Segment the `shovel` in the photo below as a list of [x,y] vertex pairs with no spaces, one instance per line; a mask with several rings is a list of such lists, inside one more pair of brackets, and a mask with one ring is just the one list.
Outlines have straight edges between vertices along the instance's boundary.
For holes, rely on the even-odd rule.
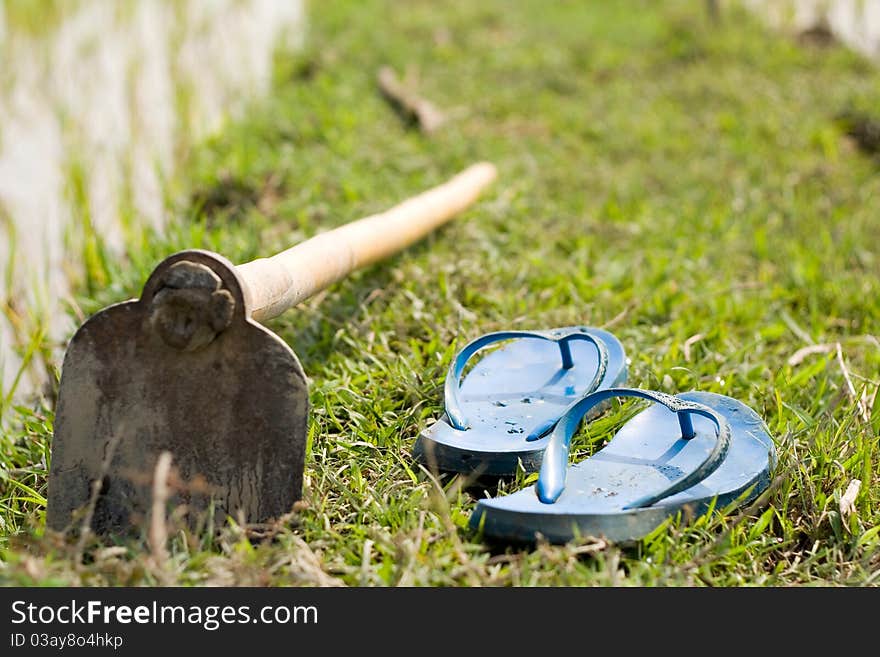
[[228,514],[249,524],[267,522],[289,512],[301,496],[308,420],[307,380],[292,348],[258,322],[271,319],[356,270],[387,257],[411,245],[469,206],[496,177],[495,166],[485,162],[474,164],[445,183],[409,199],[383,213],[370,216],[316,236],[274,256],[236,266],[217,253],[201,250],[178,251],[159,264],[149,277],[139,299],[118,303],[96,313],[81,326],[68,345],[62,368],[53,439],[47,509],[47,526],[61,532],[80,522],[100,534],[122,533],[142,524],[152,510],[154,474],[160,455],[169,452],[176,471],[173,502],[185,505],[190,521],[211,512],[221,520]]

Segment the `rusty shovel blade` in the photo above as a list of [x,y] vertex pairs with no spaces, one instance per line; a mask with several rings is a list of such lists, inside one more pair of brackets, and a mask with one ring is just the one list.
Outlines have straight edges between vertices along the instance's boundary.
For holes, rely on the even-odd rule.
[[175,475],[170,483],[171,502],[184,505],[193,520],[212,508],[215,518],[242,517],[249,523],[260,523],[288,512],[301,495],[308,412],[308,383],[295,353],[278,336],[249,318],[245,289],[232,263],[215,253],[193,250],[174,254],[159,265],[147,281],[140,298],[105,308],[82,325],[68,346],[62,369],[49,480],[47,525],[58,532],[77,527],[91,516],[91,529],[99,534],[124,533],[144,522],[150,514],[152,478],[159,455],[170,451]]

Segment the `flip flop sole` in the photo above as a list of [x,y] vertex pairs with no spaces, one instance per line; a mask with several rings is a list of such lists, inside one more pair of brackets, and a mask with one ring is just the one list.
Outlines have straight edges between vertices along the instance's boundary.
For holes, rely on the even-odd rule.
[[[535,427],[557,420],[569,405],[585,395],[598,367],[598,354],[595,346],[585,341],[570,342],[574,367],[564,371],[560,366],[559,346],[554,343],[540,340],[516,339],[489,353],[476,363],[461,383],[461,404],[470,421],[470,428],[461,431],[450,426],[446,414],[419,435],[414,448],[414,457],[434,469],[494,476],[512,476],[521,462],[526,471],[535,471],[540,467],[547,436],[530,442],[525,439]],[[626,380],[626,356],[621,342],[611,332],[583,326],[604,342],[608,353],[607,369],[598,389],[622,385]],[[588,418],[602,411],[598,407]]]
[[737,500],[741,505],[751,501],[767,488],[776,459],[775,446],[762,419],[748,406],[729,397],[708,392],[688,392],[677,397],[706,405],[725,417],[731,427],[731,441],[727,455],[719,467],[701,482],[650,507],[630,509],[623,508],[645,495],[664,488],[672,481],[693,470],[704,460],[714,445],[714,425],[706,418],[694,417],[695,439],[668,438],[681,435],[675,414],[656,404],[647,408],[628,421],[605,447],[590,457],[569,467],[564,491],[554,503],[546,504],[539,501],[534,485],[503,497],[479,501],[470,521],[472,529],[482,529],[485,538],[532,543],[540,536],[553,543],[564,543],[578,536],[602,537],[620,543],[635,541],[647,535],[668,517],[681,512],[695,517],[706,511],[714,501],[719,508]]

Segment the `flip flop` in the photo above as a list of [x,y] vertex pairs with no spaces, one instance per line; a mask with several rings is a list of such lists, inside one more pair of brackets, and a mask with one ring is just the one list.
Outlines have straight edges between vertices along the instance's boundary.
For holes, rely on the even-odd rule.
[[[529,472],[537,470],[551,430],[568,407],[592,392],[623,384],[626,379],[626,357],[622,345],[612,333],[596,328],[573,326],[541,331],[505,331],[486,334],[472,341],[457,354],[450,367],[445,382],[445,415],[419,435],[414,448],[414,456],[433,469],[493,476],[513,476],[519,463]],[[461,377],[467,363],[478,351],[502,341],[510,342],[480,359],[462,382]]]
[[[733,502],[747,504],[767,488],[776,459],[776,450],[765,423],[749,406],[721,394],[692,391],[675,396],[641,389],[618,388],[595,392],[572,406],[556,425],[546,449],[537,484],[503,497],[479,500],[469,524],[490,539],[532,543],[540,536],[553,543],[564,543],[578,536],[602,537],[615,542],[631,542],[644,537],[669,517],[683,511],[696,517],[713,505],[725,506]],[[628,420],[606,446],[578,464],[568,465],[570,441],[585,414],[597,405],[617,396],[637,397],[656,402]]]

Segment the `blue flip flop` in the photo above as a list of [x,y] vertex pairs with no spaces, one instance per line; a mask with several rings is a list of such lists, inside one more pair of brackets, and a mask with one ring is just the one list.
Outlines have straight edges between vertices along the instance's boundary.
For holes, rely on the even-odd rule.
[[[592,392],[623,384],[626,379],[626,356],[619,340],[608,331],[582,326],[574,326],[541,331],[505,331],[486,334],[467,344],[454,358],[445,381],[445,415],[420,434],[414,447],[414,457],[434,469],[493,476],[515,475],[519,462],[529,472],[537,470],[551,431],[566,409]],[[467,363],[478,351],[503,341],[508,343],[481,358],[462,381],[461,377]],[[602,409],[594,408],[592,416]]]
[[[631,542],[644,537],[669,517],[683,510],[697,517],[714,503],[720,507],[735,502],[747,504],[767,488],[776,460],[776,449],[763,420],[748,406],[725,395],[693,391],[675,396],[639,389],[619,388],[595,392],[572,406],[556,425],[545,451],[537,484],[503,497],[480,500],[470,519],[470,525],[489,539],[532,543],[540,536],[552,543],[564,543],[578,536],[602,537],[615,542]],[[641,398],[656,402],[628,420],[606,446],[578,464],[568,465],[570,442],[583,417],[593,408],[617,396]]]

